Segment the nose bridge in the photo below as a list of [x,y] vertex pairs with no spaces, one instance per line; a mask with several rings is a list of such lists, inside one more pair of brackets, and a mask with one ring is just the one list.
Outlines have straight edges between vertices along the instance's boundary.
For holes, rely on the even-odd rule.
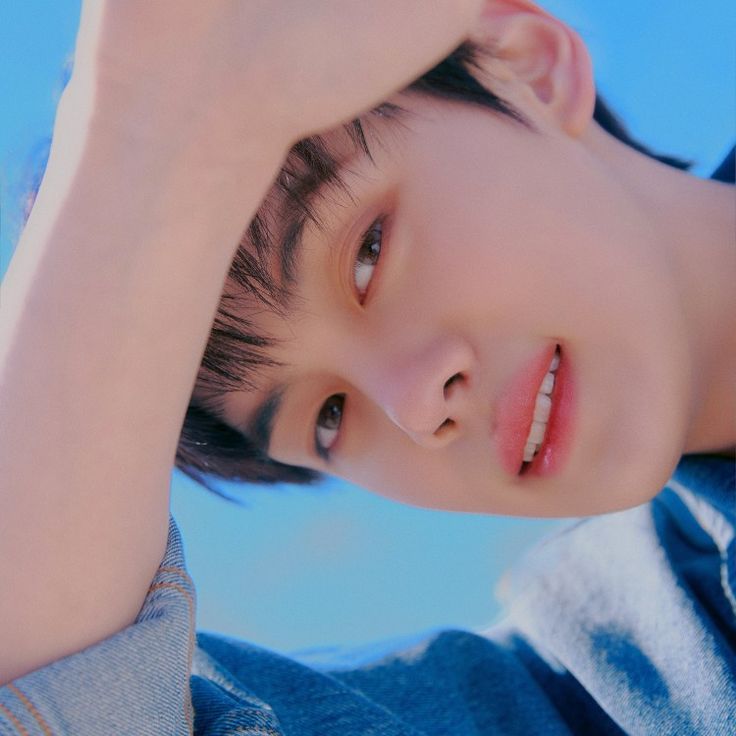
[[459,336],[450,334],[439,335],[424,339],[404,333],[403,340],[382,341],[382,347],[366,357],[361,374],[365,386],[363,390],[378,404],[392,421],[415,440],[422,443],[433,442],[435,433],[447,419],[458,420],[452,414],[457,402],[453,400],[459,387],[453,385],[458,376],[467,381],[473,360],[473,354],[467,342]]

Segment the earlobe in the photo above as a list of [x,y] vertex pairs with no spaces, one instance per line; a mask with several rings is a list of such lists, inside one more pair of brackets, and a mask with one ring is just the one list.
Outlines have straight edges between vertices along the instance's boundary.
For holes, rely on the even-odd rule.
[[592,117],[595,104],[595,93],[590,56],[583,41],[573,30],[528,0],[488,0],[473,40],[490,49],[494,58],[505,66],[515,80],[526,86],[559,126],[572,136],[580,136],[586,129]]

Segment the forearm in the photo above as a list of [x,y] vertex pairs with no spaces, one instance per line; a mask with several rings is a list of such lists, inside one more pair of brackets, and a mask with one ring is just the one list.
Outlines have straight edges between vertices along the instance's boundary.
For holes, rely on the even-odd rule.
[[0,684],[112,634],[134,620],[164,550],[168,518],[169,478],[180,428],[224,280],[241,234],[266,191],[279,163],[279,153],[266,153],[255,139],[233,157],[193,145],[176,150],[129,140],[124,120],[109,125],[79,108],[71,91],[60,104],[50,162],[34,209],[2,286],[0,322],[0,579]]

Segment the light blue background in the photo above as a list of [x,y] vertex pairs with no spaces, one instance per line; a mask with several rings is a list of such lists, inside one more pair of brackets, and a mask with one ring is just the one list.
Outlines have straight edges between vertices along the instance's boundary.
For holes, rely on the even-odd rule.
[[[501,573],[537,537],[554,526],[555,522],[447,514],[405,507],[334,482],[318,489],[240,489],[237,494],[249,500],[246,509],[228,504],[203,492],[175,473],[172,507],[184,534],[189,566],[199,590],[198,626],[248,638],[273,648],[290,649],[326,643],[357,643],[436,626],[478,627],[487,623],[498,613],[492,593]],[[733,144],[736,114],[736,4],[731,1],[676,2],[631,0],[551,0],[544,5],[576,28],[590,47],[601,92],[642,141],[660,151],[694,159],[697,173],[708,174]],[[20,224],[20,200],[30,181],[40,142],[50,132],[66,59],[72,51],[80,0],[5,0],[0,7],[0,126],[1,202],[0,273],[5,271]]]

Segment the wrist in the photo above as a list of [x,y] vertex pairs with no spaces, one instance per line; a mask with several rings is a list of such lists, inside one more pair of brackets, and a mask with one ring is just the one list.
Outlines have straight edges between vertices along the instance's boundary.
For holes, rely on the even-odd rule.
[[61,137],[71,152],[75,147],[74,143],[88,145],[90,139],[99,142],[111,151],[116,150],[127,160],[134,159],[148,166],[154,179],[165,179],[172,176],[196,179],[204,175],[210,182],[219,175],[225,183],[249,178],[251,189],[256,179],[271,182],[292,143],[286,131],[279,135],[279,126],[262,124],[255,116],[242,115],[237,119],[209,112],[206,104],[202,103],[196,112],[182,110],[160,99],[154,102],[147,101],[144,94],[134,94],[128,86],[95,83],[73,76],[66,88],[58,107],[54,138]]

